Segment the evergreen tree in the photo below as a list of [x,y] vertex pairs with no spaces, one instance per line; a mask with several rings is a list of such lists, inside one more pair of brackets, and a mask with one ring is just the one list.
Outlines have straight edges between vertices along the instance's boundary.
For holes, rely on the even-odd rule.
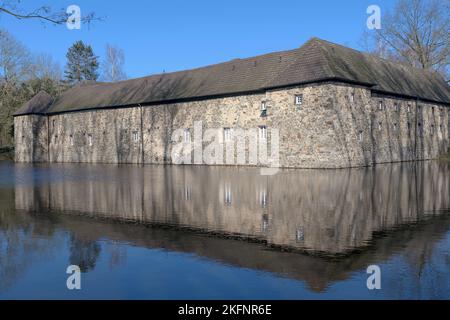
[[96,81],[98,77],[98,73],[97,71],[99,67],[98,57],[94,53],[92,48],[90,45],[86,45],[81,41],[76,41],[69,49],[66,56],[67,58],[67,64],[66,68],[65,73],[67,79],[70,83],[74,83],[79,82],[85,80],[92,80]]

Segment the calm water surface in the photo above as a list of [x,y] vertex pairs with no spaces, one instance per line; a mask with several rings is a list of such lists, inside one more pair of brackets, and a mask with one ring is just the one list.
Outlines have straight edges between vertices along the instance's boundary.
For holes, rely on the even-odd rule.
[[[262,176],[257,168],[204,167],[198,166],[129,166],[74,164],[31,165],[0,161],[0,299],[32,298],[85,299],[99,298],[128,299],[318,299],[326,298],[361,299],[450,299],[450,168],[448,164],[436,162],[380,165],[375,168],[335,170],[285,170],[273,176]],[[82,271],[82,290],[66,289],[66,267],[72,264],[79,265]],[[382,273],[382,290],[368,290],[366,268],[373,264],[379,265]]]

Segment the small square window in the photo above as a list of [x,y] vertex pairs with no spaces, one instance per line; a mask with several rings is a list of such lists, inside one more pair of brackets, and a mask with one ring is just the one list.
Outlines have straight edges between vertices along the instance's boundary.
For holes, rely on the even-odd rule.
[[190,129],[188,128],[184,130],[184,142],[191,142],[190,131]]
[[134,142],[138,142],[139,140],[139,133],[137,131],[133,131],[133,138]]
[[262,101],[261,104],[261,108],[260,106],[261,111],[266,111],[267,109],[267,105],[266,101]]
[[295,95],[295,104],[298,108],[302,105],[303,101],[303,95],[301,94],[297,95]]
[[232,139],[232,129],[230,128],[224,128],[224,141],[227,142],[231,141]]
[[303,242],[304,240],[304,229],[303,227],[299,227],[296,231],[296,241],[299,242]]
[[266,126],[260,126],[259,129],[259,136],[260,140],[266,140],[267,138],[267,130]]
[[266,117],[267,115],[267,103],[266,101],[262,101],[261,104],[261,108],[260,106],[261,112],[261,117]]

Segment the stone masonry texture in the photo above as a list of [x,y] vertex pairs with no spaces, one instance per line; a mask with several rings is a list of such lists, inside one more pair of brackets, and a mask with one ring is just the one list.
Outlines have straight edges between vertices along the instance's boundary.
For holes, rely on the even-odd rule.
[[[173,147],[181,141],[173,141],[174,130],[189,131],[189,138],[194,139],[194,124],[201,121],[203,134],[209,128],[221,130],[225,128],[252,130],[257,136],[259,126],[267,127],[269,151],[271,147],[271,133],[273,129],[279,130],[279,165],[285,168],[337,168],[367,166],[380,163],[434,159],[449,150],[449,106],[377,94],[366,87],[328,82],[268,91],[261,94],[252,94],[157,105],[138,105],[134,107],[83,111],[41,116],[37,115],[25,115],[15,117],[16,162],[75,162],[98,163],[169,164],[176,162],[172,158]],[[248,154],[253,146],[250,139],[246,144],[246,165],[265,165],[261,162],[249,163]],[[264,100],[267,107],[267,116],[261,116],[261,104]],[[295,95],[302,95],[302,106],[295,105]],[[225,151],[223,161],[214,164],[227,164]],[[197,163],[192,155],[190,163]],[[209,145],[203,142],[203,151]]]

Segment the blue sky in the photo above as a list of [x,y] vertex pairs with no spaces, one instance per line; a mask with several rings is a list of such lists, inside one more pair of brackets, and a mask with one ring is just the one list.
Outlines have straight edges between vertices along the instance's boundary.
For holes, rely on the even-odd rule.
[[50,54],[64,68],[67,49],[74,41],[81,40],[92,45],[96,54],[102,58],[106,43],[117,45],[125,51],[125,71],[130,78],[156,73],[180,70],[276,51],[291,49],[301,46],[305,41],[314,36],[359,49],[361,33],[366,29],[366,8],[373,3],[381,7],[382,12],[396,3],[392,0],[347,0],[343,1],[319,0],[238,1],[234,0],[221,1],[213,0],[206,1],[186,0],[148,1],[140,0],[118,1],[83,0],[59,1],[28,0],[24,2],[25,7],[34,8],[45,3],[55,8],[65,8],[72,4],[78,5],[84,14],[94,11],[97,15],[105,17],[104,22],[97,22],[89,27],[84,25],[80,30],[69,30],[64,26],[56,26],[29,20],[19,21],[3,14],[0,17],[0,27],[6,29],[27,46],[32,52]]

